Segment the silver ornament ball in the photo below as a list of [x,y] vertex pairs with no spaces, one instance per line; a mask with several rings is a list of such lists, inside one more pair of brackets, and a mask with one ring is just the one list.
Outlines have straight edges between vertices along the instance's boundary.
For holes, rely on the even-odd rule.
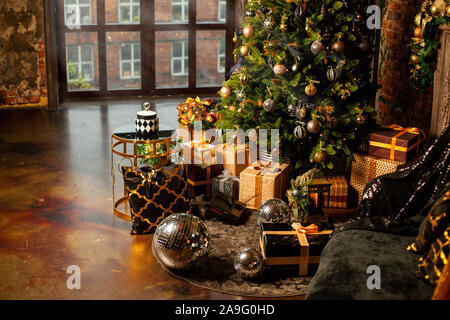
[[254,249],[250,248],[242,248],[238,253],[234,261],[234,265],[235,269],[243,278],[252,279],[259,277],[263,274],[264,266],[264,261],[260,252]]
[[185,213],[177,213],[171,215],[163,220],[157,228],[153,237],[152,248],[153,254],[158,261],[164,266],[170,269],[180,270],[185,269],[188,264],[206,253],[209,243],[209,234],[206,226],[201,219],[193,215]]
[[317,40],[318,41],[314,41],[311,45],[311,51],[314,55],[318,55],[320,53],[324,50],[324,46],[321,42]]
[[257,219],[259,224],[264,223],[286,223],[290,221],[291,215],[291,211],[289,207],[283,200],[274,198],[273,199],[269,199],[263,202],[259,207],[257,211]]
[[306,127],[308,132],[315,134],[319,132],[320,130],[320,124],[317,120],[313,119],[308,122]]
[[263,108],[266,112],[270,112],[274,110],[275,103],[274,102],[272,99],[268,99],[263,102]]
[[275,21],[273,17],[270,17],[265,20],[263,26],[264,24],[264,28],[267,32],[268,31],[272,30],[275,26]]
[[300,197],[301,195],[301,191],[298,189],[293,189],[292,192],[292,196],[295,197]]

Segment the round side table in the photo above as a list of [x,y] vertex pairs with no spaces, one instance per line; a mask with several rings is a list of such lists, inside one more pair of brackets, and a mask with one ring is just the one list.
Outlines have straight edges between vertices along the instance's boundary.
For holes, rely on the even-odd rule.
[[[133,125],[128,125],[120,127],[114,130],[111,135],[111,169],[112,191],[113,211],[114,215],[126,220],[131,221],[131,215],[128,203],[127,187],[123,186],[123,196],[116,196],[116,174],[122,175],[120,166],[124,160],[129,161],[129,165],[133,167],[137,167],[141,159],[158,159],[158,165],[162,166],[168,163],[170,155],[171,137],[174,129],[163,124],[159,124],[159,138],[152,140],[136,140],[136,133]],[[138,145],[148,145],[151,150],[155,150],[155,154],[145,155],[138,155]],[[165,146],[162,152],[157,152],[160,146]]]

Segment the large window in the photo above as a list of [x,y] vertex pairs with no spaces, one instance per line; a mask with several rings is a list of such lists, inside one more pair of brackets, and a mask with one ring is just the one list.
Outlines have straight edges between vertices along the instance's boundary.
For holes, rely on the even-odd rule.
[[234,65],[232,56],[234,25],[233,11],[234,1],[228,0],[55,0],[57,8],[58,22],[59,60],[62,98],[134,96],[175,94],[189,94],[216,93],[226,78],[226,72]]
[[139,79],[141,70],[141,61],[140,57],[141,57],[140,43],[126,43],[121,45],[120,54],[120,77],[122,80],[127,79]]
[[81,25],[87,25],[92,23],[92,5],[91,0],[64,0],[64,7],[65,15],[64,13],[65,21],[66,25],[70,26]]
[[175,22],[187,22],[188,20],[188,4],[189,6],[188,0],[172,0],[171,4],[172,10],[172,21]]
[[173,41],[172,46],[171,72],[173,76],[180,76],[188,74],[188,45],[187,41]]
[[140,21],[140,0],[119,0],[119,22],[122,23],[139,23]]
[[73,46],[67,46],[66,50],[67,64],[67,78],[68,82],[77,81],[92,81],[94,77],[93,49],[92,45],[75,45]]

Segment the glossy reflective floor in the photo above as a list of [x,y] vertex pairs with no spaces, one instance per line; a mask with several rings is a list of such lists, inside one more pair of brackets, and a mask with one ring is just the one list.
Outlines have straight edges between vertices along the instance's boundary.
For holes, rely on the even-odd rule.
[[[80,103],[64,104],[59,112],[49,112],[42,110],[0,111],[0,299],[239,299],[244,298],[219,293],[197,287],[169,275],[154,259],[151,252],[151,236],[130,236],[130,223],[112,215],[112,199],[110,169],[110,132],[121,125],[132,124],[142,101],[131,101]],[[174,127],[176,123],[176,105],[186,97],[152,101],[162,123]],[[70,265],[78,265],[81,270],[81,290],[69,290],[65,284],[69,275],[65,272]]]

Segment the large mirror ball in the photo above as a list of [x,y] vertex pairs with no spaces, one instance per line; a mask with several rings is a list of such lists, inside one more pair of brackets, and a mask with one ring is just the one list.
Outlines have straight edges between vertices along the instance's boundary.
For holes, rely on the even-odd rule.
[[206,226],[201,219],[193,215],[185,213],[177,213],[171,215],[163,220],[157,228],[154,235],[152,245],[153,254],[161,264],[170,269],[181,270],[185,269],[190,262],[195,260],[206,253],[209,243],[209,233]]

